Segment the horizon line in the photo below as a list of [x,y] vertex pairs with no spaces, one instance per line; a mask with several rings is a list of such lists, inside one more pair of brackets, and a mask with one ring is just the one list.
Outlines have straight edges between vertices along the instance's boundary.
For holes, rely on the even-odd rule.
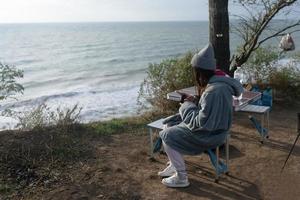
[[48,21],[42,22],[0,22],[0,24],[57,24],[74,23],[146,23],[144,22],[148,23],[163,22],[207,22],[210,20],[143,20],[145,21],[139,20],[130,20],[126,21],[52,21],[46,22]]
[[[209,20],[131,20],[121,21],[114,20],[110,21],[54,21],[28,22],[0,22],[0,25],[20,24],[70,24],[87,23],[157,23],[162,22],[160,23],[171,22],[209,22]],[[275,20],[294,20],[292,19],[272,19]],[[230,20],[234,21],[235,20],[239,20],[236,18],[231,18]]]

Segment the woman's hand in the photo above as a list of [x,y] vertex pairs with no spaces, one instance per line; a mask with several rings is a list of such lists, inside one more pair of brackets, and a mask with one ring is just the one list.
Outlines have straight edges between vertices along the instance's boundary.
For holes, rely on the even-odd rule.
[[182,97],[181,102],[182,103],[186,101],[192,102],[197,104],[197,103],[199,99],[197,96],[192,95],[185,93],[177,91],[175,92],[179,93]]
[[188,96],[184,99],[184,103],[186,101],[194,102],[194,104],[196,100],[195,96]]

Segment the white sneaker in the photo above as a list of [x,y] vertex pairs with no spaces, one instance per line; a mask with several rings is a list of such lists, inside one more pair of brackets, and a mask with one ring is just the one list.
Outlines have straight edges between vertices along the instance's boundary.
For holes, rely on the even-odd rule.
[[171,164],[170,164],[162,171],[158,172],[158,175],[162,177],[167,177],[171,176],[176,173],[176,171],[173,165]]
[[188,180],[188,178],[184,178],[182,179],[178,177],[177,173],[170,177],[166,178],[165,177],[162,181],[162,185],[163,184],[168,187],[174,187],[172,188],[181,187],[188,187],[190,184]]

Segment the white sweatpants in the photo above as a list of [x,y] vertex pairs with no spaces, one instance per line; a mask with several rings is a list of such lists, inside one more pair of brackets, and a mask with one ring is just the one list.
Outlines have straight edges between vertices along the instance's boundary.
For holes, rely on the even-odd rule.
[[164,142],[163,141],[163,146],[166,153],[171,163],[174,167],[175,168],[177,173],[180,179],[181,178],[187,178],[187,175],[185,163],[183,157],[180,153],[173,149]]

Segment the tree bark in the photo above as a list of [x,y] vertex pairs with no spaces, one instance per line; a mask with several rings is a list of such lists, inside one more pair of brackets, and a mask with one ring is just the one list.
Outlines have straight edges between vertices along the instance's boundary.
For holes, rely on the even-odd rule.
[[209,0],[209,23],[210,25],[209,30],[210,38],[210,42],[213,46],[215,51],[215,56],[217,64],[217,68],[218,68],[228,73],[229,73],[230,67],[230,48],[229,25],[228,4],[228,0]]

